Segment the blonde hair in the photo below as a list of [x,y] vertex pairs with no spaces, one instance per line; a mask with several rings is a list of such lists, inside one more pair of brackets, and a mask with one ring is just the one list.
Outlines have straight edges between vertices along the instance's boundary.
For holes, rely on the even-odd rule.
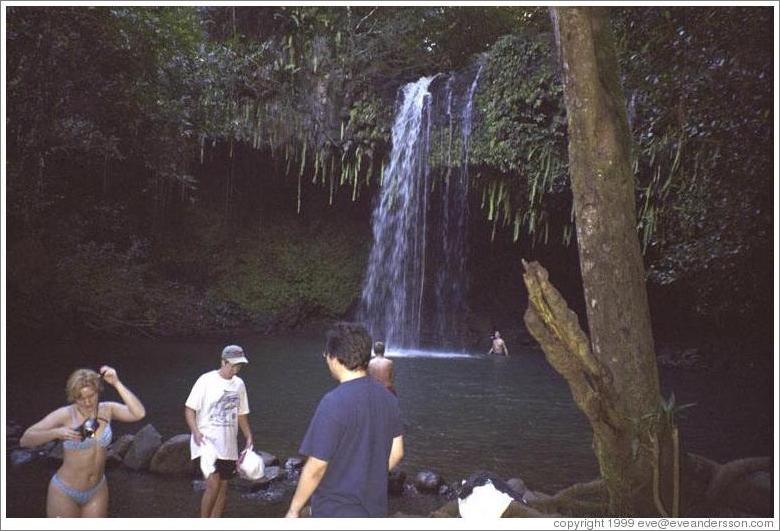
[[78,369],[71,374],[68,379],[65,388],[66,396],[69,402],[75,402],[81,395],[81,390],[85,387],[90,387],[94,389],[96,393],[102,391],[102,382],[99,374],[93,370],[89,369]]

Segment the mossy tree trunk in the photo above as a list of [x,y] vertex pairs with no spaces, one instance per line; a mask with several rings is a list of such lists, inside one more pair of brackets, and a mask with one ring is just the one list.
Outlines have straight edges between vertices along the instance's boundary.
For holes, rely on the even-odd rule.
[[610,512],[617,515],[653,516],[666,513],[664,502],[671,509],[671,500],[659,501],[659,493],[664,491],[658,468],[670,453],[662,451],[671,439],[672,421],[661,422],[659,381],[653,345],[643,263],[636,228],[635,183],[630,164],[630,141],[624,99],[619,82],[617,62],[606,9],[591,7],[552,8],[562,59],[569,139],[569,162],[580,260],[590,338],[580,330],[576,318],[547,280],[546,271],[537,264],[526,265],[525,279],[532,300],[525,319],[531,333],[540,341],[550,361],[569,382],[576,402],[590,420],[594,433],[594,448],[610,497]]

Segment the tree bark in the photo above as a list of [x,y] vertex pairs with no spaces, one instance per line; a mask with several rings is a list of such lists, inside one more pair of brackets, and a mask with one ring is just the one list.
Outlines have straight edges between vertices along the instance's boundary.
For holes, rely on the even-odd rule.
[[[527,269],[526,283],[535,283],[537,307],[531,305],[525,319],[531,331],[539,339],[552,364],[564,375],[571,387],[576,402],[587,415],[594,430],[594,448],[609,495],[612,515],[654,516],[671,512],[672,500],[657,491],[668,491],[670,473],[659,473],[662,455],[670,456],[671,416],[659,414],[660,392],[648,306],[643,262],[636,230],[635,184],[630,162],[630,138],[614,47],[605,8],[593,7],[551,8],[561,53],[569,139],[569,159],[580,261],[590,339],[580,331],[576,318],[550,284],[542,267]],[[549,300],[557,300],[557,310],[550,309]],[[558,314],[558,324],[546,318]]]

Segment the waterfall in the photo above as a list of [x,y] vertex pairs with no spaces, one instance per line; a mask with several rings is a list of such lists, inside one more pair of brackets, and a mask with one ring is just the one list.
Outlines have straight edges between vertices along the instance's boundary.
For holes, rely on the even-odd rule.
[[[441,345],[459,334],[458,327],[464,314],[467,285],[465,244],[468,218],[468,154],[473,98],[481,69],[481,65],[467,87],[460,87],[455,75],[425,77],[403,86],[399,92],[392,132],[392,149],[372,218],[373,239],[357,318],[367,325],[374,338],[396,348],[420,347],[422,340]],[[453,141],[459,140],[460,148],[453,158]],[[446,79],[446,83],[435,82],[437,78]]]

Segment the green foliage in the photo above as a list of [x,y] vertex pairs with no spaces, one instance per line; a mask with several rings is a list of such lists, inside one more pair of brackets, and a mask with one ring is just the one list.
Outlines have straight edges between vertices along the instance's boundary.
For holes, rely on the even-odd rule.
[[[760,287],[772,268],[766,246],[771,230],[772,135],[770,118],[773,101],[771,74],[772,59],[771,10],[766,8],[734,7],[704,9],[676,8],[626,8],[619,11],[615,20],[628,99],[636,147],[635,171],[638,182],[638,223],[652,283],[672,287],[682,299],[665,301],[672,306],[695,299],[694,313],[720,327],[742,328],[749,323],[769,322],[757,309],[769,305],[768,291]],[[734,20],[746,20],[749,24],[734,24]]]
[[297,306],[315,308],[320,316],[341,317],[359,296],[362,277],[367,257],[366,240],[341,227],[333,231],[320,227],[314,230],[298,226],[275,225],[262,230],[257,238],[237,240],[236,246],[240,251],[223,254],[224,261],[234,261],[209,292],[214,300],[232,302],[250,315],[268,317]]
[[488,168],[498,179],[481,179],[478,185],[482,187],[483,205],[489,221],[501,219],[503,225],[513,224],[514,240],[518,240],[521,228],[530,235],[538,234],[546,239],[547,225],[545,194],[549,192],[561,192],[568,184],[566,161],[566,121],[562,95],[562,87],[556,75],[553,57],[549,42],[543,37],[530,38],[523,35],[512,35],[501,38],[491,50],[477,91],[475,108],[480,109],[472,141],[470,160],[475,166]]

